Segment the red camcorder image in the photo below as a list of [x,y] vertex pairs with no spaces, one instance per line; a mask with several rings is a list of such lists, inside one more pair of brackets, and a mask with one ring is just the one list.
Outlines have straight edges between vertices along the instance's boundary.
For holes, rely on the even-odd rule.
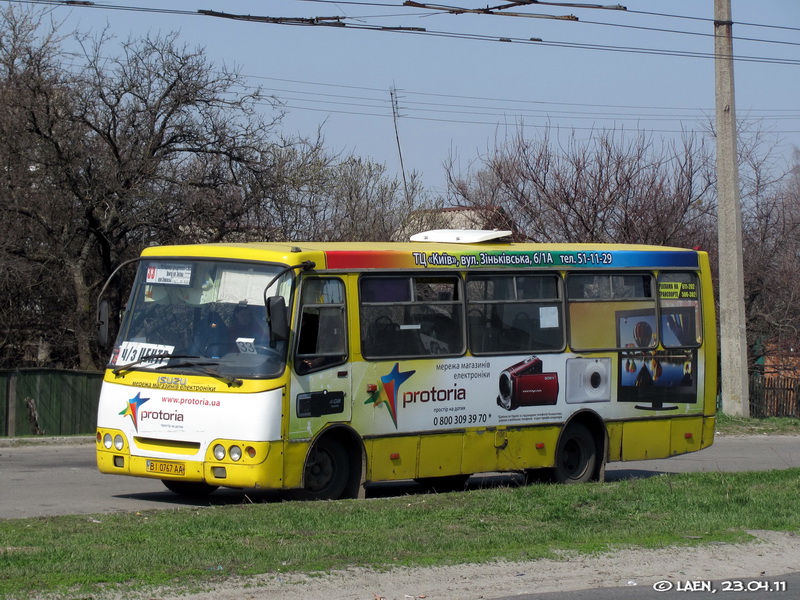
[[557,403],[559,388],[558,377],[556,372],[544,373],[541,359],[534,355],[504,370],[500,375],[498,405],[508,410],[513,410],[521,406],[534,406],[553,405]]

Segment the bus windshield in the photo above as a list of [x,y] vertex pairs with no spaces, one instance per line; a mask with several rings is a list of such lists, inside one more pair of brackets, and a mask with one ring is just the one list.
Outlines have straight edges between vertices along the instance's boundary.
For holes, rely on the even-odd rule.
[[[282,266],[233,262],[174,259],[146,259],[141,261],[111,360],[110,366],[117,370],[142,369],[217,376],[223,379],[272,377],[281,373],[285,363],[286,342],[270,340],[264,303],[265,289],[280,271]],[[281,294],[288,299],[291,287],[291,275],[285,274],[266,291],[267,296]]]

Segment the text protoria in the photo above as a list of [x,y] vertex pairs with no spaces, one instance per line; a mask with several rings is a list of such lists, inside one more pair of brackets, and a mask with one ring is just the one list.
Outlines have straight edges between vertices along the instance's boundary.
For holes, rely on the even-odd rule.
[[418,390],[405,392],[403,395],[403,407],[418,402],[426,403],[426,402],[456,401],[462,401],[466,400],[466,389],[456,387],[449,389],[439,389],[433,387],[428,390]]

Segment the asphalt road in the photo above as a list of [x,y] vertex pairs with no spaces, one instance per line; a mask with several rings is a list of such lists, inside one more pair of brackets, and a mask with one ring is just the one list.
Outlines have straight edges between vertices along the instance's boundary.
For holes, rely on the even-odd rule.
[[[6,439],[0,447],[0,520],[7,519],[74,514],[88,514],[175,508],[192,505],[233,504],[281,500],[281,496],[273,492],[220,489],[209,497],[196,501],[186,500],[166,490],[158,480],[102,475],[96,470],[93,439],[43,442],[31,445],[10,445]],[[606,479],[612,481],[632,477],[647,477],[663,473],[714,471],[726,472],[779,469],[800,467],[800,437],[782,436],[739,436],[735,437],[718,437],[714,445],[703,451],[667,459],[608,464]],[[384,484],[370,484],[366,495],[374,497],[415,493],[421,489],[412,482],[397,482]],[[515,477],[507,476],[471,477],[469,486],[473,488],[512,483]]]
[[727,597],[750,600],[787,600],[792,597],[796,598],[800,587],[800,572],[774,577],[765,577],[757,579],[747,578],[728,580],[709,580],[661,581],[651,586],[633,586],[610,588],[594,588],[571,592],[558,592],[542,594],[524,594],[511,597],[498,598],[494,600],[652,600],[675,600],[689,598],[693,600],[720,600]]

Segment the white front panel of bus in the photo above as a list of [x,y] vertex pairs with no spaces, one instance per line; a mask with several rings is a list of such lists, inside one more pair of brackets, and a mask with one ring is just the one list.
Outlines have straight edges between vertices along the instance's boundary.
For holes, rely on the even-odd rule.
[[131,438],[135,436],[157,439],[164,439],[200,443],[202,447],[214,439],[227,439],[257,441],[274,441],[280,439],[282,393],[281,389],[255,393],[225,393],[191,392],[120,385],[106,382],[103,386],[98,411],[98,426],[124,430]]

